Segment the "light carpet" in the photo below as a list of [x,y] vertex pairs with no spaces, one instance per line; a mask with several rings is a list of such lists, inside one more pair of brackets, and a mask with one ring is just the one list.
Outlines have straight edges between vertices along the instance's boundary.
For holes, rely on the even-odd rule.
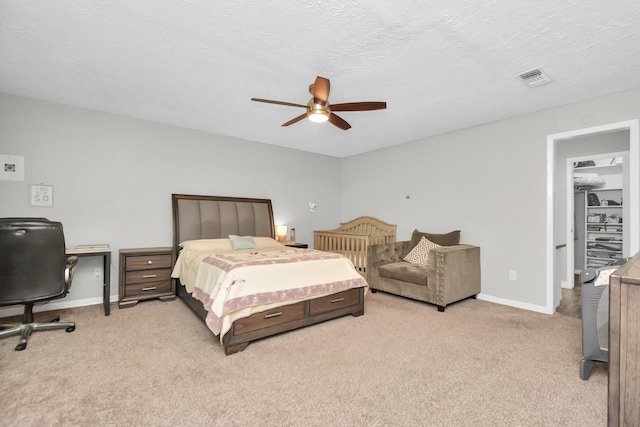
[[14,352],[18,337],[0,340],[0,413],[5,426],[184,426],[244,426],[249,425],[304,426],[606,426],[607,368],[599,363],[587,382],[578,378],[581,355],[580,320],[562,315],[546,315],[472,299],[452,305],[440,314],[434,306],[378,292],[367,294],[364,317],[349,316],[254,342],[244,352],[225,357],[219,342],[182,301],[147,301],[126,309],[113,308],[109,317],[104,316],[100,305],[62,310],[62,319],[76,321],[76,332],[46,331],[34,333],[25,352]]

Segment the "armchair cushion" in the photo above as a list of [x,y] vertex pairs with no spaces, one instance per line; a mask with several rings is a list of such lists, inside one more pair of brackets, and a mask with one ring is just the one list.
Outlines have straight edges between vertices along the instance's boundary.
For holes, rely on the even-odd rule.
[[426,286],[427,282],[427,267],[414,264],[407,262],[402,261],[398,262],[392,263],[379,266],[378,271],[379,276],[382,277],[416,284]]
[[411,248],[414,248],[420,241],[423,236],[432,242],[438,244],[442,246],[449,246],[458,245],[460,241],[460,230],[451,231],[451,232],[443,234],[437,234],[421,232],[416,229],[412,232],[411,243]]
[[422,236],[419,242],[403,259],[406,261],[419,266],[427,267],[429,263],[429,254],[430,250],[434,248],[441,247],[441,245],[432,242],[426,238],[427,237]]

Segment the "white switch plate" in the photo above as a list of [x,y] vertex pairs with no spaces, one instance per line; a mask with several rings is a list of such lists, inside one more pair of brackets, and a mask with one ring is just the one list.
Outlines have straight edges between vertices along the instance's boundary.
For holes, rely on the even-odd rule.
[[517,278],[517,274],[515,270],[509,270],[509,279],[515,281]]

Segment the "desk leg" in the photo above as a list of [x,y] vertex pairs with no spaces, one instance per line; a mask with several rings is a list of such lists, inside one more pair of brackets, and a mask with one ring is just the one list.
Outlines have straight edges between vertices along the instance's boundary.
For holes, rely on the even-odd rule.
[[110,286],[111,280],[110,275],[111,257],[111,253],[107,252],[103,258],[104,285],[103,286],[103,304],[104,308],[105,316],[110,316]]

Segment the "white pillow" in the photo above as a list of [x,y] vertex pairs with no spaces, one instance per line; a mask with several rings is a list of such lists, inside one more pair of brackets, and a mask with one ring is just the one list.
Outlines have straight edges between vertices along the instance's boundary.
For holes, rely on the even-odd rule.
[[[209,252],[229,251],[233,250],[230,239],[198,239],[196,240],[190,240],[182,242],[180,245],[184,250],[189,249],[200,252]],[[268,237],[252,237],[258,249],[265,249],[270,248],[281,249],[284,245],[272,238]]]
[[413,264],[428,267],[428,255],[430,250],[442,246],[428,240],[426,237],[422,236],[418,244],[402,259]]
[[229,239],[199,239],[197,240],[191,240],[180,243],[180,246],[185,250],[190,249],[196,251],[208,251],[233,250]]
[[268,237],[253,237],[254,240],[256,244],[259,249],[274,248],[279,249],[277,248],[282,248],[284,245],[281,243],[272,238]]

